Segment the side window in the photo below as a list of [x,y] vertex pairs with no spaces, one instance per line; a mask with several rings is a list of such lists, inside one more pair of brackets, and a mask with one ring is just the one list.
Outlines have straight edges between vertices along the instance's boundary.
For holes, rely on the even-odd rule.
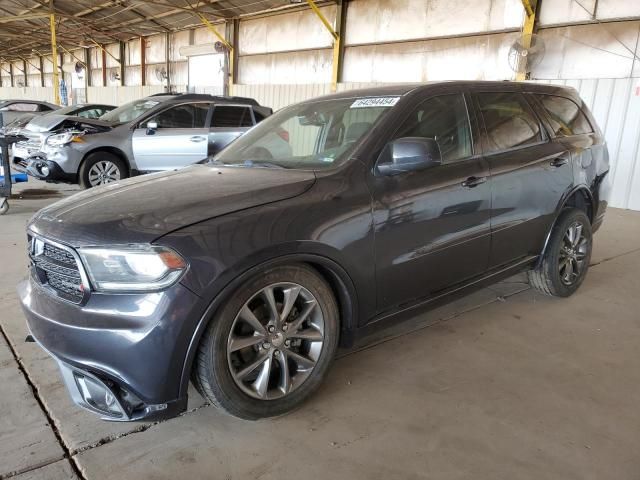
[[34,112],[38,111],[38,106],[37,104],[25,103],[16,103],[9,105],[7,109],[8,111],[25,112]]
[[212,127],[249,127],[253,125],[250,109],[248,107],[221,105],[216,105],[213,114]]
[[188,104],[172,107],[156,115],[145,122],[144,128],[148,122],[157,122],[159,129],[166,128],[204,128],[206,125],[206,119],[209,108],[209,104],[199,103],[197,104]]
[[410,137],[417,137],[432,138],[436,140],[441,150],[443,162],[452,162],[469,157],[473,154],[472,141],[469,120],[465,102],[462,94],[451,94],[431,98],[422,103],[418,109],[414,111],[399,131],[395,138]]
[[497,93],[478,93],[477,97],[485,124],[489,151],[494,152],[539,143],[542,139],[539,123],[537,119],[522,94],[515,92],[507,92]]
[[43,104],[39,105],[37,111],[44,112],[48,112],[53,110],[52,108],[47,105],[41,105]]
[[584,114],[577,105],[572,100],[562,97],[550,95],[538,94],[534,94],[538,99],[550,118],[552,128],[556,136],[566,136],[590,133],[594,132],[592,128]]
[[257,125],[257,123],[259,123],[265,119],[266,117],[258,111],[254,110],[254,117]]

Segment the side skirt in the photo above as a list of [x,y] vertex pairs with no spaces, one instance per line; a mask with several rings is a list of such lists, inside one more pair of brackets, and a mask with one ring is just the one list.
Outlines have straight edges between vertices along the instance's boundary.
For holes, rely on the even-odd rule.
[[436,295],[409,305],[405,305],[394,311],[381,314],[356,331],[355,337],[359,339],[366,337],[378,331],[413,317],[418,314],[452,302],[480,289],[533,267],[539,256],[529,256],[512,264],[497,270],[493,270],[482,276],[465,283],[451,287],[440,292]]

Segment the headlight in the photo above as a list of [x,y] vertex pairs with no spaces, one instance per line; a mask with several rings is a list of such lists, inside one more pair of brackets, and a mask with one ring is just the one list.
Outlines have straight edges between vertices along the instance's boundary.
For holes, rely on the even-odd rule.
[[83,132],[66,132],[64,133],[58,134],[50,136],[46,139],[46,144],[53,147],[66,145],[72,142],[83,142],[82,138]]
[[167,247],[144,245],[128,245],[130,246],[107,247],[91,247],[79,249],[79,253],[88,272],[89,278],[97,291],[116,291],[125,292],[154,291],[162,289],[174,283],[186,268],[186,263],[181,256]]

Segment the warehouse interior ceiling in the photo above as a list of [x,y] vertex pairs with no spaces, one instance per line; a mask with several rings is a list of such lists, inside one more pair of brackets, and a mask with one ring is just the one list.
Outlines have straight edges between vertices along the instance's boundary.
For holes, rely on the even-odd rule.
[[299,7],[300,1],[282,0],[92,0],[3,0],[0,4],[0,54],[3,60],[12,60],[42,52],[49,52],[51,48],[50,23],[50,13],[55,13],[57,43],[67,48],[87,47],[127,40],[136,37],[162,33],[168,33],[202,25],[201,15],[211,23],[275,10]]

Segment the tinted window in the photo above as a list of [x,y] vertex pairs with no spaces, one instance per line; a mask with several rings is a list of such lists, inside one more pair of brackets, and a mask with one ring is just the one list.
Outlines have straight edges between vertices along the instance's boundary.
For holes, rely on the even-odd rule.
[[204,128],[206,125],[206,119],[209,107],[209,104],[185,104],[172,107],[158,114],[145,122],[156,122],[159,128]]
[[565,136],[589,133],[593,131],[587,119],[584,114],[580,109],[572,100],[561,97],[549,95],[537,95],[536,96],[540,101],[550,118],[552,128],[557,136]]
[[253,125],[250,110],[248,107],[217,105],[214,110],[212,123],[212,127],[248,127]]
[[435,97],[425,101],[411,116],[401,128],[396,138],[407,137],[416,137],[433,138],[438,142],[444,162],[450,162],[462,159],[472,155],[472,142],[468,116],[464,99],[461,94],[454,94]]
[[16,103],[9,105],[7,108],[8,111],[27,112],[34,112],[38,111],[38,106],[37,104],[25,103]]
[[542,139],[538,121],[522,94],[511,92],[504,93],[478,93],[478,100],[486,128],[488,148],[492,152],[539,143]]
[[53,111],[53,108],[50,107],[46,105],[39,105],[38,111],[42,112],[46,112]]

